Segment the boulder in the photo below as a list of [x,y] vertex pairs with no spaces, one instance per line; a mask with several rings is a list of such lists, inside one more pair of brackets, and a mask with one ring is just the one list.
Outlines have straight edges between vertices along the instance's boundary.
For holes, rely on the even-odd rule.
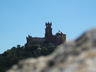
[[96,29],[93,29],[91,30],[87,32],[86,32],[77,39],[73,41],[69,42],[67,42],[59,46],[58,47],[51,55],[45,57],[43,56],[35,59],[31,58],[23,60],[21,60],[18,64],[13,66],[12,68],[7,71],[8,72],[96,72]]

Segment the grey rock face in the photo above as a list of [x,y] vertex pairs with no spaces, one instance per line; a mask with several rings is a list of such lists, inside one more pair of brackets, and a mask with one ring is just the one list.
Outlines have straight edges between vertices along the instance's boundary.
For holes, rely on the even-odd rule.
[[58,47],[52,54],[46,57],[41,57],[36,59],[32,59],[32,58],[20,61],[17,65],[15,65],[9,70],[6,72],[96,72],[96,29],[92,29],[94,30],[89,30],[91,31],[86,32],[82,35],[76,40],[71,42],[66,42],[66,44],[63,44],[59,46]]

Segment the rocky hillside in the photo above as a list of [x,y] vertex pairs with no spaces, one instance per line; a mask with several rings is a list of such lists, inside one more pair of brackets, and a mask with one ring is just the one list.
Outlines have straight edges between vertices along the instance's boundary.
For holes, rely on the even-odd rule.
[[58,47],[51,55],[44,57],[44,56],[37,58],[34,59],[32,58],[20,61],[17,65],[15,65],[9,70],[6,72],[96,72],[96,29],[92,29],[94,30],[91,30],[87,32],[86,32],[77,39],[75,41],[67,42],[65,43],[67,44],[63,44]]

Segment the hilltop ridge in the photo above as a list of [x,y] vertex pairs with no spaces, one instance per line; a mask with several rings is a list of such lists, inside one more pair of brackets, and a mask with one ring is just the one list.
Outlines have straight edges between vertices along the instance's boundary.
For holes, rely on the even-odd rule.
[[16,71],[21,72],[96,72],[96,29],[92,30],[91,30],[87,32],[86,32],[77,39],[77,40],[69,42],[66,42],[66,44],[63,44],[59,46],[58,47],[52,54],[46,57],[42,56],[44,57],[40,57],[35,59],[31,58],[24,60],[20,61],[17,65],[15,65],[9,70],[6,72],[18,72]]

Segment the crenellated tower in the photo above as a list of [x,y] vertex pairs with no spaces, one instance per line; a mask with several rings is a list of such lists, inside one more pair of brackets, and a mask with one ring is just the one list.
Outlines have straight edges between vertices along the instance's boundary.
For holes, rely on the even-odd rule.
[[48,23],[50,22],[46,23],[44,24],[46,24],[45,33],[45,39],[47,42],[51,42],[52,40],[52,35],[53,37],[52,32],[52,27],[51,29],[52,23]]

